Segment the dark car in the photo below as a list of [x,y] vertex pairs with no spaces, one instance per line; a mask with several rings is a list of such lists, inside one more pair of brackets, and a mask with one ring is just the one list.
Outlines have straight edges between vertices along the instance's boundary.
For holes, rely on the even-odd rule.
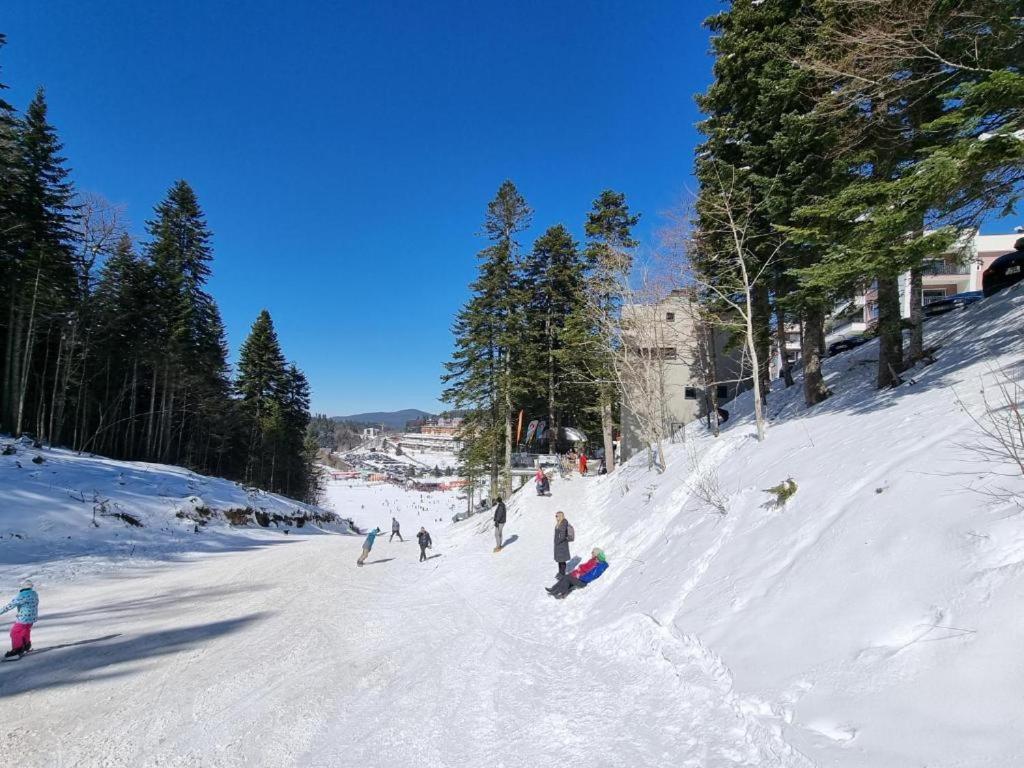
[[845,351],[855,348],[866,343],[871,340],[872,336],[865,334],[858,334],[835,341],[828,346],[828,352],[829,356],[833,356]]
[[932,317],[944,314],[955,310],[964,308],[983,299],[985,294],[981,291],[969,291],[953,295],[930,303],[924,306],[922,311],[925,317]]
[[982,275],[983,291],[985,298],[999,291],[1024,279],[1024,237],[1016,241],[1014,251],[1003,255],[995,259]]

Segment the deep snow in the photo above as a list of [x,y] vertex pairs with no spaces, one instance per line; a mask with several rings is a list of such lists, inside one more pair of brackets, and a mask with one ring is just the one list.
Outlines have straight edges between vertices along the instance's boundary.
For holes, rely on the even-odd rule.
[[[33,636],[40,653],[0,667],[0,764],[44,765],[477,766],[780,766],[1001,768],[1024,764],[1024,734],[1016,727],[1024,684],[1024,624],[1019,617],[1024,588],[1024,479],[972,450],[982,389],[992,396],[999,371],[1019,378],[1024,354],[1024,290],[1019,289],[928,324],[929,344],[941,344],[935,364],[911,371],[901,388],[879,393],[872,389],[874,342],[827,362],[831,399],[807,411],[797,389],[772,393],[767,441],[755,443],[748,398],[729,407],[733,417],[717,440],[696,424],[667,451],[668,471],[657,476],[636,460],[610,477],[554,478],[551,498],[536,498],[528,487],[510,504],[505,551],[495,554],[487,515],[449,525],[458,497],[338,483],[329,488],[337,512],[385,529],[396,513],[408,538],[423,524],[434,537],[433,559],[419,564],[415,543],[379,540],[365,568],[354,566],[362,538],[347,536],[271,537],[240,551],[67,580],[63,571],[41,580],[41,617]],[[564,509],[577,531],[574,555],[602,545],[612,565],[600,581],[560,602],[543,594],[556,569],[551,557],[553,514]],[[765,489],[791,477],[799,489],[784,507],[771,509]],[[697,480],[717,487],[727,514],[719,514],[693,492]]]

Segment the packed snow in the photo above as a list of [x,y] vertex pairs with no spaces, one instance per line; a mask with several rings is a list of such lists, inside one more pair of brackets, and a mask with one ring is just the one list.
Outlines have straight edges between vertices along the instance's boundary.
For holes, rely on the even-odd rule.
[[[827,361],[832,398],[805,410],[798,387],[771,393],[767,441],[754,441],[749,394],[729,408],[732,416],[718,439],[695,423],[669,447],[665,473],[650,472],[641,456],[610,476],[553,478],[551,497],[541,498],[525,487],[510,503],[504,550],[495,554],[489,514],[448,523],[464,501],[454,492],[419,494],[388,484],[331,483],[327,502],[340,514],[384,530],[364,567],[355,566],[363,537],[338,535],[286,536],[266,530],[258,546],[77,578],[57,569],[36,577],[41,609],[32,655],[0,667],[0,764],[139,766],[564,766],[748,766],[870,768],[1010,766],[1024,764],[1024,734],[1016,727],[1024,684],[1024,624],[1019,618],[1024,585],[1024,479],[1012,465],[984,452],[985,396],[998,416],[999,381],[1020,377],[1024,357],[1024,291],[1021,287],[928,323],[928,346],[938,346],[934,364],[917,366],[894,390],[874,391],[875,341]],[[563,509],[577,532],[572,554],[585,559],[592,546],[604,547],[611,567],[601,579],[557,602],[541,589],[553,582],[552,530],[554,511]],[[3,489],[29,516],[40,512],[20,479]],[[435,545],[422,564],[413,536],[422,524]],[[797,490],[783,505],[765,490],[791,479]],[[391,516],[401,520],[405,542],[387,540]],[[0,574],[12,595],[17,574],[7,565]]]

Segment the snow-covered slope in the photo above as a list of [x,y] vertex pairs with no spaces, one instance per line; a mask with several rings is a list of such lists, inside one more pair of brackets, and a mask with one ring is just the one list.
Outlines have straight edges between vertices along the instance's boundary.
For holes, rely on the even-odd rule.
[[[139,766],[318,766],[554,768],[558,766],[845,768],[1005,768],[1024,764],[1024,734],[1016,727],[1024,684],[1024,515],[1019,514],[1024,481],[1011,467],[974,451],[984,388],[993,404],[1000,375],[1019,376],[1024,353],[1023,287],[962,312],[929,322],[929,344],[941,344],[935,364],[919,368],[897,389],[878,393],[872,386],[874,343],[827,362],[832,398],[808,411],[796,390],[773,392],[767,441],[755,443],[748,399],[729,406],[733,416],[718,439],[696,424],[668,452],[668,471],[655,475],[637,460],[610,477],[554,478],[551,498],[537,498],[528,486],[510,502],[504,551],[495,554],[487,515],[448,525],[455,495],[416,495],[389,485],[334,484],[329,490],[337,511],[366,527],[402,520],[407,543],[379,538],[365,568],[355,565],[362,537],[258,534],[276,539],[177,564],[66,580],[43,575],[34,655],[0,669],[0,764]],[[555,510],[564,510],[576,528],[575,556],[603,546],[611,568],[594,584],[557,602],[541,589],[553,582],[552,533]],[[784,506],[772,509],[765,489],[791,477],[798,489]],[[432,559],[421,563],[410,536],[422,524],[433,534]],[[715,486],[724,515],[705,500]]]
[[148,463],[119,461],[57,449],[34,449],[29,440],[0,439],[7,455],[0,455],[0,577],[70,575],[123,564],[171,559],[193,552],[228,551],[257,544],[262,537],[321,532],[325,528],[346,532],[349,526],[332,512],[222,479],[204,476],[178,467]]

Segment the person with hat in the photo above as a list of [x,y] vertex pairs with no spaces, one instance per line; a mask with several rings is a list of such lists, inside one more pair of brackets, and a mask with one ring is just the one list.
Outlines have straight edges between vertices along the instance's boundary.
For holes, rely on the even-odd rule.
[[34,589],[31,581],[27,579],[21,582],[19,593],[5,606],[0,611],[0,615],[17,608],[16,618],[10,633],[12,647],[10,651],[5,654],[5,658],[19,657],[31,649],[31,629],[38,617],[38,595]]
[[574,589],[582,588],[601,576],[609,568],[604,551],[595,547],[592,551],[592,558],[580,565],[567,575],[560,576],[556,584],[545,591],[558,599],[562,599]]

